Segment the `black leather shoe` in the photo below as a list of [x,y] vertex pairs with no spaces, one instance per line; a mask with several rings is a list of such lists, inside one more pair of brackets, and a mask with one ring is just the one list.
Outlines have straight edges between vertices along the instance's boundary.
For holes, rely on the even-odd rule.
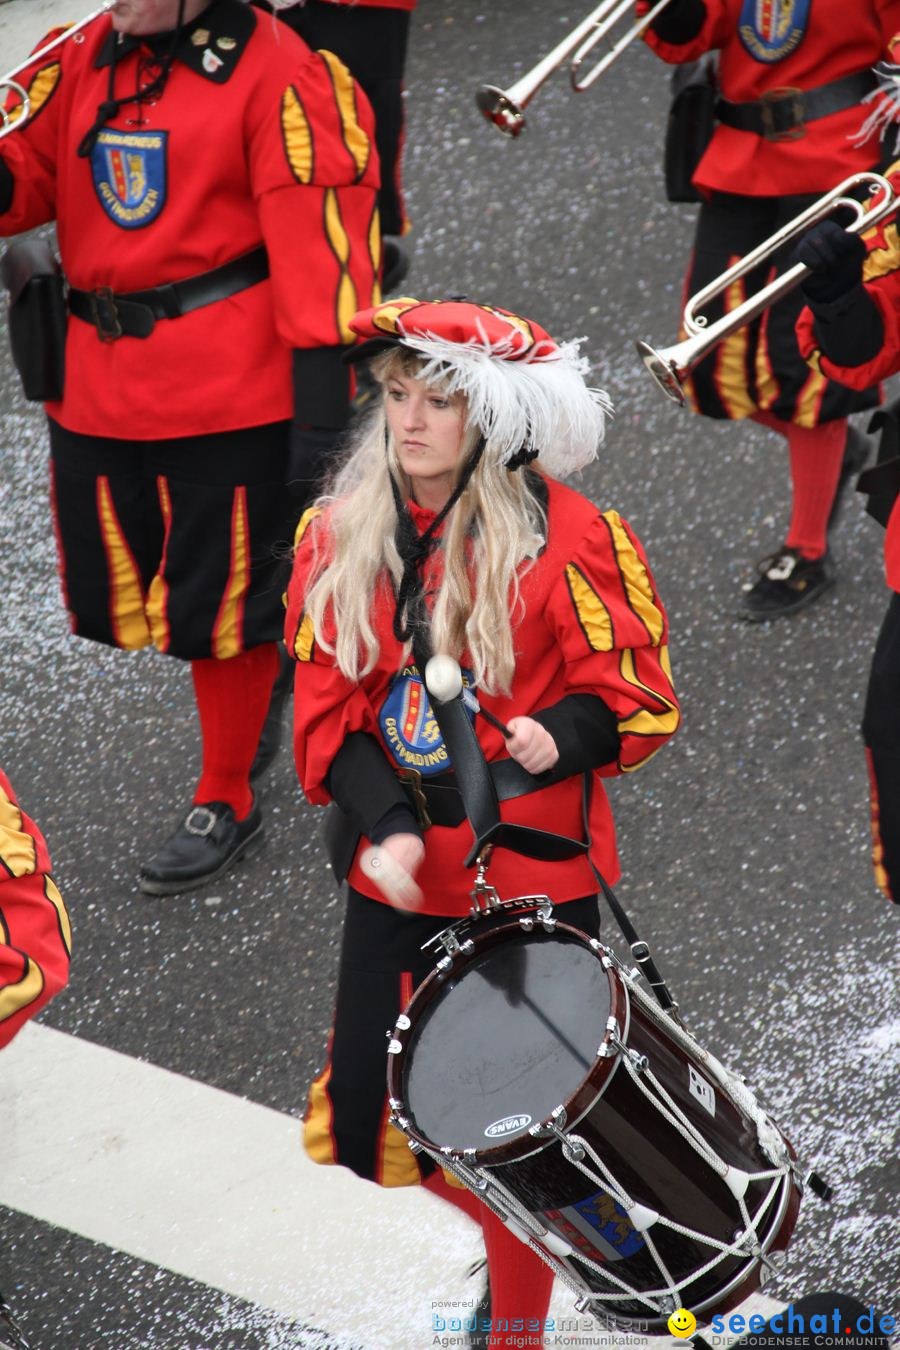
[[198,888],[218,878],[235,863],[258,852],[264,841],[264,829],[258,802],[254,801],[251,811],[244,820],[238,821],[232,808],[223,802],[212,802],[193,806],[183,821],[151,861],[141,866],[139,886],[142,893],[158,896],[171,895]]
[[857,476],[865,467],[871,452],[870,438],[848,423],[848,430],[839,477],[827,524],[827,528],[829,532],[835,527],[839,520],[846,497],[846,492],[851,480]]
[[280,669],[273,685],[269,707],[250,772],[250,782],[255,785],[267,771],[279,753],[282,745],[284,715],[287,702],[293,687],[294,663],[282,644],[279,644]]
[[776,554],[763,560],[759,566],[761,575],[744,596],[741,609],[742,618],[758,622],[790,615],[810,605],[835,583],[837,573],[829,553],[818,559],[807,560],[794,548],[785,547]]

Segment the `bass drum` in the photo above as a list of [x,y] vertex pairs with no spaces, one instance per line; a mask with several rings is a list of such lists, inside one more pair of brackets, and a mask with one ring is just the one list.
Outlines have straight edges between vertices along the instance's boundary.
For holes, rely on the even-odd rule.
[[388,1087],[394,1122],[408,1135],[411,1148],[425,1150],[468,1185],[542,1255],[579,1296],[579,1308],[662,1331],[671,1312],[683,1305],[702,1322],[736,1305],[760,1285],[761,1262],[788,1244],[801,1198],[791,1147],[746,1087],[655,1005],[603,944],[562,923],[528,917],[478,932],[477,923],[419,988],[394,1029],[388,1056]]

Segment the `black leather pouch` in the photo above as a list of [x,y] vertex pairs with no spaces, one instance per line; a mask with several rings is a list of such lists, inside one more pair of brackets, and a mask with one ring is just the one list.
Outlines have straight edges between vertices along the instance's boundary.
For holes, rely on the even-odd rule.
[[52,249],[45,239],[16,240],[7,249],[0,263],[0,280],[8,292],[10,341],[13,359],[21,379],[25,398],[31,401],[57,401],[63,396],[67,318],[64,278]]
[[716,56],[709,53],[697,61],[678,66],[672,76],[672,98],[667,121],[664,155],[665,187],[667,200],[678,203],[696,203],[702,199],[692,184],[693,175],[712,137],[715,125],[715,106],[718,95]]

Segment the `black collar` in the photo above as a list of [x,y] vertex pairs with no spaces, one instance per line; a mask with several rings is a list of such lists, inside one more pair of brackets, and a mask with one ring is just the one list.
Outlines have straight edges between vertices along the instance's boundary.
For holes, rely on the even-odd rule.
[[[225,83],[233,73],[256,26],[256,17],[250,6],[240,0],[211,0],[210,4],[190,23],[184,26],[174,56],[197,74],[215,83]],[[146,43],[143,38],[110,31],[95,61],[95,68],[101,69],[110,65],[114,54],[117,62]]]

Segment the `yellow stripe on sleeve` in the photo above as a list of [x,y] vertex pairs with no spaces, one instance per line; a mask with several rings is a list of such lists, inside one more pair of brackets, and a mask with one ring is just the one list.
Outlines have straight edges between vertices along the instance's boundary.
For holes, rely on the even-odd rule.
[[292,172],[299,183],[307,185],[312,181],[314,161],[314,148],[310,124],[298,94],[293,87],[288,87],[282,97],[281,117],[283,141],[288,162]]
[[43,973],[40,967],[25,955],[25,970],[22,978],[14,984],[8,985],[0,990],[0,1022],[12,1017],[40,997],[44,987]]
[[0,787],[0,862],[11,877],[19,877],[33,874],[37,866],[36,844],[34,838],[22,829],[23,821],[21,812]]
[[654,647],[659,646],[665,631],[665,618],[656,603],[652,586],[645,566],[637,552],[617,512],[610,510],[602,514],[611,532],[618,566],[624,582],[628,602],[631,608],[645,626]]
[[571,597],[580,623],[588,642],[593,650],[600,652],[610,651],[614,644],[614,636],[612,620],[608,610],[600,597],[577,567],[571,563],[566,566],[566,576]]
[[326,64],[330,73],[341,123],[342,135],[346,147],[353,161],[356,170],[355,181],[359,181],[364,173],[371,155],[370,139],[358,121],[355,89],[353,79],[348,69],[336,55],[326,50],[320,50],[319,54]]
[[[50,98],[59,83],[61,71],[60,63],[56,62],[44,67],[35,74],[29,84],[27,91],[30,100],[29,123],[33,120]],[[17,123],[22,117],[25,104],[21,104],[9,110],[8,116],[10,125]]]
[[296,552],[305,533],[312,520],[321,514],[321,508],[312,506],[305,509],[296,527],[293,544],[294,552]]
[[341,341],[351,345],[357,336],[350,327],[349,322],[358,309],[357,291],[349,272],[350,243],[342,218],[336,191],[330,187],[325,193],[325,228],[328,239],[340,267],[340,271],[336,299],[336,319]]
[[44,878],[44,891],[48,900],[56,910],[62,939],[67,955],[71,956],[72,946],[72,933],[70,920],[66,905],[51,875],[46,874]]
[[[627,734],[649,737],[667,737],[673,734],[679,725],[680,712],[673,698],[657,689],[648,687],[637,675],[634,654],[630,649],[623,649],[620,658],[620,671],[624,680],[664,706],[661,711],[642,707],[630,716],[618,722],[619,734],[623,737]],[[630,772],[642,766],[656,753],[655,749],[635,763],[618,762],[622,772]],[[660,668],[671,686],[671,669],[666,648],[660,648]]]

